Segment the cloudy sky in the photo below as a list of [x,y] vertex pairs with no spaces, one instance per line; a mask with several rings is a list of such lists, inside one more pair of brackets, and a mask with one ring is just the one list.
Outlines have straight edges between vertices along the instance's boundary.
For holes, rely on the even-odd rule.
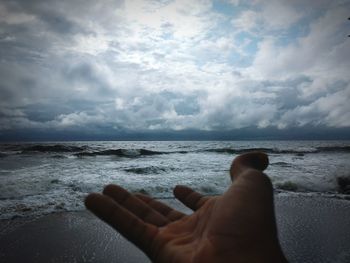
[[247,128],[284,130],[309,128],[346,129],[350,127],[350,20],[350,0],[333,1],[319,0],[304,1],[220,0],[215,1],[177,0],[142,1],[138,0],[73,0],[54,1],[50,0],[1,0],[0,8],[0,136],[28,131],[32,133],[83,131],[98,134],[128,131],[151,132],[196,130],[203,131],[227,131]]

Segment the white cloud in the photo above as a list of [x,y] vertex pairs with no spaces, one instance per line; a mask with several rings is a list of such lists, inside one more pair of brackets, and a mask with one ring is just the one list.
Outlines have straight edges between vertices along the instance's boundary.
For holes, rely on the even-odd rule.
[[263,6],[261,16],[267,28],[274,30],[275,29],[288,28],[296,22],[302,17],[302,10],[297,10],[293,4],[293,1],[283,0],[285,1],[275,0],[271,0],[267,1],[263,1],[261,2]]
[[153,33],[163,34],[161,33],[166,29],[161,26],[167,25],[171,26],[171,30],[175,38],[186,38],[197,37],[205,31],[210,24],[210,16],[208,15],[211,5],[210,1],[194,1],[176,0],[166,4],[150,4],[148,1],[133,0],[125,2],[125,17],[127,22],[132,26],[134,34],[142,35],[145,33],[145,29],[152,29],[157,31]]
[[87,35],[77,35],[76,37],[75,35],[75,40],[76,44],[75,45],[71,47],[67,47],[68,51],[84,53],[94,56],[100,55],[98,54],[105,52],[109,49],[109,41],[105,37],[101,35],[97,36]]
[[[145,129],[229,129],[254,126],[261,128],[271,126],[284,127],[317,124],[336,127],[349,126],[349,109],[346,102],[349,97],[349,79],[350,56],[348,51],[347,12],[343,5],[323,2],[319,7],[313,0],[309,3],[285,1],[253,1],[246,5],[239,1],[232,1],[232,8],[243,8],[236,18],[215,10],[211,1],[136,1],[86,1],[85,2],[54,1],[48,5],[22,3],[21,8],[10,13],[4,3],[2,9],[7,24],[0,31],[0,76],[2,80],[0,88],[6,99],[0,101],[3,123],[2,127],[49,127],[54,128],[83,127],[106,124],[118,127],[138,130]],[[51,112],[38,120],[34,120],[37,105],[52,105],[43,111]],[[55,12],[52,20],[45,12]],[[240,32],[247,36],[238,39]],[[302,22],[302,30],[295,25]],[[21,23],[21,33],[16,26]],[[316,13],[308,14],[315,9]]]
[[90,124],[94,124],[94,125],[103,123],[107,122],[104,116],[98,114],[96,115],[90,115],[85,112],[73,112],[75,113],[65,114],[58,115],[57,118],[53,121],[49,123],[54,127],[62,128],[67,127],[71,127],[80,126],[82,127]]
[[248,11],[243,11],[238,17],[231,20],[232,25],[241,31],[246,31],[248,32],[255,28],[258,24],[258,21],[260,17],[259,13],[255,12],[257,11],[247,10]]
[[280,127],[284,127],[292,125],[297,125],[302,126],[308,124],[318,124],[327,125],[333,127],[350,127],[350,106],[349,102],[350,94],[350,90],[349,86],[345,89],[332,94],[328,94],[305,106],[299,106],[292,110],[285,113],[281,118]]
[[298,10],[293,2],[294,1],[283,1],[273,0],[271,1],[254,1],[250,4],[257,7],[257,8],[250,10],[246,10],[242,11],[239,15],[231,20],[232,25],[240,31],[249,32],[259,36],[278,30],[285,30],[289,28],[303,17],[305,10],[300,9]]
[[[322,17],[311,23],[310,28],[310,32],[307,36],[299,38],[296,42],[292,42],[286,46],[277,45],[278,39],[274,37],[265,38],[259,45],[259,50],[252,66],[253,72],[263,78],[286,78],[295,75],[301,74],[310,75],[314,77],[322,75],[329,77],[336,75],[344,76],[345,65],[350,63],[348,59],[349,55],[344,48],[345,42],[348,40],[345,35],[344,26],[348,13],[342,8],[336,8],[330,10]],[[343,64],[339,68],[339,61]]]

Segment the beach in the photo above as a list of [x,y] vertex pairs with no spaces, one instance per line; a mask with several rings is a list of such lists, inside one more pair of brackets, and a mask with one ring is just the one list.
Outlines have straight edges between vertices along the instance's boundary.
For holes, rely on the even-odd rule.
[[[45,215],[33,220],[25,220],[19,219],[7,220],[1,220],[0,249],[0,262],[68,262],[150,262],[146,256],[107,225],[95,217],[88,211],[66,212]],[[283,250],[290,262],[350,262],[350,201],[313,195],[287,194],[276,194],[275,199],[276,214],[280,240]],[[189,213],[191,212],[175,199],[164,199],[163,201],[179,210]]]

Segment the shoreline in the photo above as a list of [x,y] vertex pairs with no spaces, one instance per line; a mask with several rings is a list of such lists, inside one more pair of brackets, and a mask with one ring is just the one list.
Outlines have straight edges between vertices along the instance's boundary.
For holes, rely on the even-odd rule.
[[[65,212],[50,214],[29,220],[2,220],[0,227],[0,262],[6,262],[119,262],[150,262],[144,254],[107,225],[87,211]],[[275,207],[281,246],[290,262],[350,262],[350,204],[349,200],[336,199],[318,196],[284,195],[276,194],[275,199]],[[164,202],[188,214],[190,210],[174,199],[165,199]]]

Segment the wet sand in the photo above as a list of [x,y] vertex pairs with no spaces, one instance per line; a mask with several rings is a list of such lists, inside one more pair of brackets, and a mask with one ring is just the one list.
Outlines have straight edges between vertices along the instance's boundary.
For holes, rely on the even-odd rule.
[[[0,262],[8,263],[15,262],[68,262],[136,262],[140,263],[149,261],[145,255],[116,232],[86,211],[81,212],[67,212],[48,215],[23,224],[23,220],[2,221],[0,227]],[[275,199],[276,212],[281,245],[290,262],[350,262],[350,201],[313,196],[314,197],[277,195]],[[173,199],[163,200],[188,214],[189,210]]]

